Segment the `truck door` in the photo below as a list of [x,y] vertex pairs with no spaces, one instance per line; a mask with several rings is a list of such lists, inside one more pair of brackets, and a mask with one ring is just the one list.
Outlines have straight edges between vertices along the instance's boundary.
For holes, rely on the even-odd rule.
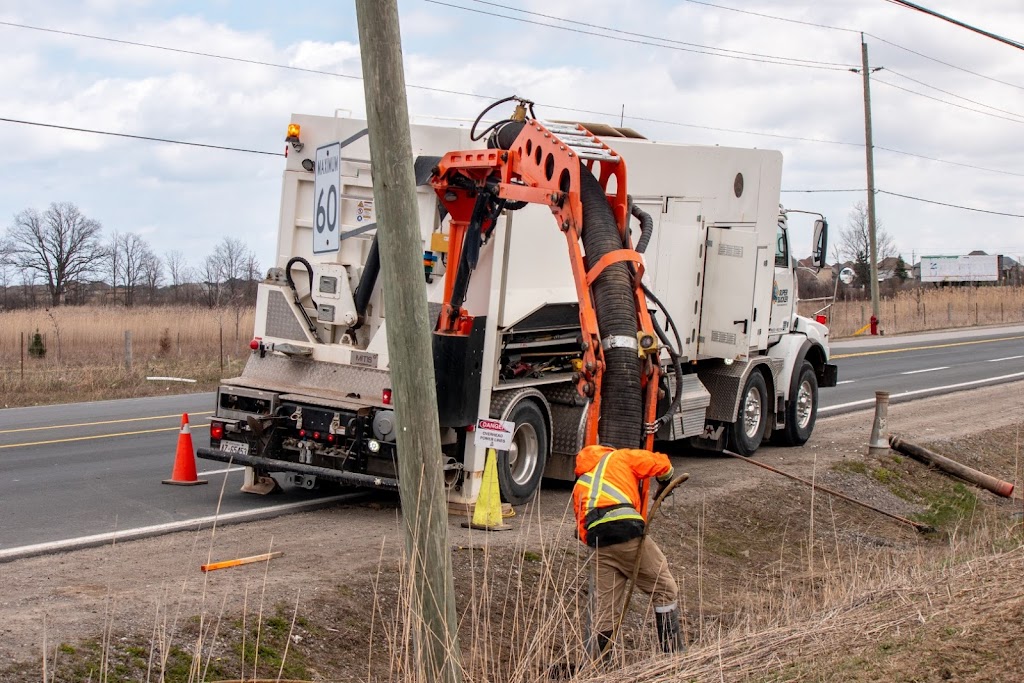
[[788,243],[788,232],[785,225],[780,221],[777,228],[776,240],[774,275],[772,294],[771,317],[769,335],[779,335],[787,333],[792,323],[793,308],[796,297],[796,283]]
[[758,253],[756,232],[721,227],[709,227],[705,261],[698,350],[700,356],[740,360],[747,360],[750,346],[750,336],[759,322],[754,320],[754,299]]

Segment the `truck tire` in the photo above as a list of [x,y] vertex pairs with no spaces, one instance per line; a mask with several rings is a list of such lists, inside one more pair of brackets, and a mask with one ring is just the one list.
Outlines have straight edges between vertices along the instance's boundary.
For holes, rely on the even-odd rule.
[[818,385],[815,371],[813,365],[807,361],[803,361],[792,387],[786,410],[786,424],[784,428],[776,432],[774,441],[780,445],[787,446],[802,446],[810,438],[815,424],[818,404]]
[[514,505],[521,505],[530,501],[535,495],[539,487],[547,461],[549,444],[547,425],[542,412],[535,402],[528,400],[523,400],[514,407],[507,419],[515,423],[512,445],[508,451],[497,451],[497,470],[500,492],[504,501]]
[[741,392],[736,422],[732,423],[729,440],[733,451],[744,456],[750,456],[755,452],[763,440],[767,427],[769,414],[767,388],[764,376],[755,368],[749,375]]

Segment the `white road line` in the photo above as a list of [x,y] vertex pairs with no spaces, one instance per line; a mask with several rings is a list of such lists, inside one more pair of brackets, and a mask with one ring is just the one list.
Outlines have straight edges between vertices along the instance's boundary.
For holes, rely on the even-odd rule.
[[[946,391],[1013,379],[1024,378],[1024,372],[1019,372],[1006,375],[942,386],[891,394],[890,400],[903,398],[925,394]],[[873,405],[875,401],[874,397],[861,400],[819,408],[818,413],[820,414],[838,411],[843,409],[861,406]]]
[[854,380],[842,380],[844,381],[839,381],[837,382],[837,386],[839,385],[843,385],[853,383],[856,381]]
[[998,362],[1002,361],[1019,359],[1024,358],[1024,355],[1015,355],[1017,356],[1003,357],[1005,358],[988,359],[987,363],[988,362]]
[[932,368],[903,372],[899,374],[903,375],[910,375],[949,369],[949,366],[942,366],[940,367]]
[[0,549],[0,562],[63,551],[67,551],[154,536],[180,531],[196,530],[213,524],[215,520],[218,525],[255,520],[288,513],[325,507],[333,504],[358,500],[364,497],[364,492],[338,495],[309,501],[297,502],[202,517],[155,525],[79,537],[44,543]]
[[197,475],[200,476],[212,475],[232,472],[241,471],[245,469],[244,467],[230,467],[226,468],[208,471],[198,472]]

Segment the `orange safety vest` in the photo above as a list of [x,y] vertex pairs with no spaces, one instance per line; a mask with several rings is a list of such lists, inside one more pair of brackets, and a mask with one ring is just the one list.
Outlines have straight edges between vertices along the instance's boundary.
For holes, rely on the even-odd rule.
[[573,504],[580,540],[587,544],[587,532],[599,526],[619,522],[638,522],[642,525],[646,522],[648,490],[647,478],[654,477],[664,480],[670,478],[673,472],[671,463],[666,455],[641,449],[615,449],[606,446],[592,445],[584,448],[577,455],[575,473],[578,478],[573,490]]

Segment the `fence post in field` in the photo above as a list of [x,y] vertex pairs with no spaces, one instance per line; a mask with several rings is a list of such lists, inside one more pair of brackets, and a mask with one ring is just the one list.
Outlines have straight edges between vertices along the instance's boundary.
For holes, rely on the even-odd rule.
[[922,306],[923,320],[923,324],[924,328],[927,328],[927,308],[926,303],[923,303]]
[[950,323],[952,322],[952,302],[948,302],[947,305],[947,322]]
[[977,301],[975,304],[976,321],[976,325],[980,324],[979,323],[979,305]]
[[124,334],[125,364],[126,370],[130,373],[133,369],[133,359],[132,338],[132,334],[130,330],[125,330]]
[[865,313],[865,309],[864,304],[861,304],[860,309],[860,324],[863,325],[864,323]]
[[23,382],[24,379],[24,370],[25,340],[25,336],[23,330],[20,334],[20,377]]
[[1003,303],[1004,302],[1000,301],[1000,323],[1004,322],[1004,308]]
[[220,369],[221,375],[223,375],[224,367],[224,354],[223,331],[223,326],[221,322],[219,325],[219,357]]

